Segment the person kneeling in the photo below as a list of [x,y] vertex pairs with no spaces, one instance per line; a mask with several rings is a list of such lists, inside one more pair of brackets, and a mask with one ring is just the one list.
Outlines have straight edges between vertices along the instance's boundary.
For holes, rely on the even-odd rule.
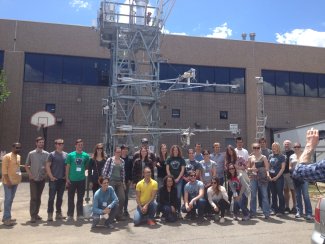
[[225,221],[224,217],[226,208],[227,209],[229,209],[230,205],[229,201],[228,200],[228,195],[226,189],[222,186],[220,185],[219,180],[217,177],[213,177],[211,181],[211,187],[209,187],[207,191],[208,199],[209,202],[212,208],[216,214],[215,217],[215,221],[219,221],[219,212],[220,214],[220,223],[224,223]]
[[177,220],[177,216],[176,211],[178,203],[177,194],[177,190],[175,187],[175,181],[173,176],[169,175],[168,175],[164,177],[163,181],[163,185],[159,190],[159,195],[158,200],[159,198],[159,208],[158,208],[163,214],[161,218],[162,221],[166,220],[168,222],[174,222]]
[[102,216],[105,218],[107,217],[104,215],[108,215],[108,219],[106,219],[105,224],[106,227],[111,228],[115,228],[112,224],[116,215],[118,212],[118,203],[119,201],[117,197],[113,188],[113,187],[109,186],[109,178],[100,178],[99,181],[101,188],[97,190],[94,196],[93,203],[92,213],[93,217],[93,223],[91,227],[92,229],[95,228],[100,221],[100,217]]
[[204,185],[202,181],[196,180],[196,174],[193,170],[189,172],[190,181],[185,185],[184,192],[184,204],[182,207],[182,212],[188,214],[187,217],[194,219],[196,215],[196,208],[198,211],[198,216],[200,221],[204,220],[203,216],[205,208],[207,203],[204,197]]
[[157,205],[155,200],[158,189],[158,183],[151,178],[151,169],[148,167],[144,167],[143,173],[144,179],[138,182],[136,186],[136,197],[137,207],[135,211],[134,218],[134,225],[136,226],[142,223],[147,221],[147,225],[154,226],[155,224],[154,217],[156,213]]

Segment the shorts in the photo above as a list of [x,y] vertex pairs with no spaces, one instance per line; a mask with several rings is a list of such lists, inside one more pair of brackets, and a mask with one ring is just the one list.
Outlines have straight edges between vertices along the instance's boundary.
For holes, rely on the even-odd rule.
[[284,189],[289,188],[290,190],[294,190],[295,189],[294,186],[293,179],[291,177],[290,173],[286,173],[282,175],[284,175]]

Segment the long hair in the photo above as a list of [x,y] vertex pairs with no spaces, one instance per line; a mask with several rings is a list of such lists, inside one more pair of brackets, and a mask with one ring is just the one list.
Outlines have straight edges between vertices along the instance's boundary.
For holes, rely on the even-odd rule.
[[168,179],[172,179],[173,183],[172,188],[171,186],[172,190],[175,186],[175,180],[173,176],[171,175],[166,175],[163,180],[163,185],[166,189],[167,187],[167,181]]
[[[216,188],[214,189],[212,188],[214,191],[216,195],[218,195],[220,191],[220,187],[219,189],[220,185],[220,182],[218,177],[214,176],[211,180],[211,184],[213,180],[214,181],[218,184],[216,184]],[[213,184],[212,185],[213,187]]]
[[165,156],[164,154],[163,156],[162,149],[164,147],[168,148],[167,147],[167,145],[166,144],[162,144],[160,145],[159,154],[160,160],[165,159],[166,160],[168,156],[168,150],[166,150]]
[[274,142],[272,145],[272,148],[275,147],[276,151],[275,149],[276,152],[274,153],[273,150],[273,148],[272,151],[274,154],[279,154],[281,153],[281,147],[279,143],[278,142]]
[[97,155],[98,157],[97,148],[101,147],[99,148],[103,148],[103,149],[100,154],[103,159],[107,158],[105,156],[104,150],[104,146],[103,143],[99,143],[95,145],[92,158],[93,159],[95,160],[97,157]]
[[234,172],[235,170],[234,175],[234,177],[237,177],[238,176],[237,171],[235,165],[231,163],[231,164],[228,165],[227,170],[227,175],[228,179],[231,179],[232,175],[230,172],[229,168],[232,167],[234,167]]
[[174,157],[173,151],[175,147],[176,149],[177,147],[178,152],[177,157],[182,157],[182,152],[179,146],[177,145],[173,145],[170,150],[170,157]]
[[[232,145],[228,145],[226,148],[225,158],[228,163],[235,163],[237,159],[237,155],[235,150],[233,146]],[[232,152],[232,156],[230,155],[228,150],[231,150]]]
[[[139,155],[140,153],[139,158],[141,160],[147,162],[149,161],[149,153],[148,149],[144,146],[140,148]],[[143,150],[147,153],[146,154],[144,158],[144,160],[141,153]]]

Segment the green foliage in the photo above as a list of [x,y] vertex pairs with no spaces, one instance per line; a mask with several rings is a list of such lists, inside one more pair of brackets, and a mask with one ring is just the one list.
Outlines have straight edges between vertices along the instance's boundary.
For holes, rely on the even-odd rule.
[[9,96],[10,95],[10,91],[8,89],[7,84],[7,80],[4,70],[0,70],[0,104],[6,101],[6,100]]

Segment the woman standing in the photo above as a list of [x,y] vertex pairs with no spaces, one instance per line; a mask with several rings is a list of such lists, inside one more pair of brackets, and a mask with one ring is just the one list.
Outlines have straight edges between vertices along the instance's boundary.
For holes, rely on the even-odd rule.
[[263,212],[265,219],[269,218],[270,213],[268,196],[267,195],[268,179],[270,178],[269,171],[269,164],[267,158],[261,154],[260,143],[253,143],[252,146],[253,153],[249,156],[248,161],[248,174],[250,181],[251,194],[250,207],[250,211],[251,217],[256,217],[256,198],[258,190],[262,195],[262,206]]
[[96,191],[100,188],[99,181],[99,176],[101,176],[102,170],[104,166],[106,161],[106,157],[104,151],[104,147],[102,143],[99,143],[95,146],[92,158],[90,160],[88,170],[89,173],[89,177],[92,183],[92,187],[93,195],[94,196]]
[[270,180],[269,184],[272,195],[272,204],[271,209],[272,207],[273,214],[284,214],[285,208],[285,203],[283,191],[284,191],[284,179],[283,174],[285,167],[285,157],[281,152],[280,144],[278,142],[274,142],[272,145],[272,153],[269,157],[270,168],[269,170]]
[[[297,212],[295,216],[295,218],[300,218],[303,214],[303,206],[302,199],[303,197],[305,207],[306,219],[307,220],[312,220],[312,207],[311,202],[309,196],[309,190],[308,192],[309,183],[306,181],[300,180],[293,178],[294,187],[295,187],[296,196],[297,208]],[[294,143],[294,154],[291,155],[289,159],[289,169],[292,173],[302,153],[301,147],[301,143]]]
[[151,171],[151,178],[154,179],[154,174],[153,176],[154,169],[154,165],[151,159],[149,159],[149,152],[147,148],[145,147],[141,147],[139,154],[140,154],[138,158],[134,161],[132,173],[132,181],[135,185],[141,180],[144,178],[143,171],[143,170],[145,167],[149,167]]
[[182,153],[178,145],[173,145],[170,150],[170,156],[167,160],[166,165],[166,170],[168,175],[172,175],[174,177],[175,181],[175,185],[177,190],[178,206],[178,213],[180,213],[181,200],[182,184],[182,178],[184,174],[185,168],[185,161],[182,156]]
[[159,156],[158,156],[156,165],[157,169],[157,179],[158,185],[160,188],[163,184],[164,177],[167,175],[166,168],[166,161],[168,157],[167,149],[167,145],[165,144],[161,144],[159,152]]
[[163,186],[159,189],[158,202],[159,206],[158,208],[163,214],[160,220],[164,220],[164,219],[168,222],[175,222],[177,219],[176,211],[177,207],[177,191],[175,187],[175,181],[173,176],[169,175],[168,175],[164,177],[163,182]]
[[[237,160],[237,155],[235,150],[233,146],[232,145],[228,145],[226,148],[225,157],[225,171],[229,170],[228,169],[228,166],[231,164],[235,165]],[[229,174],[225,175],[225,184],[228,194],[228,198],[229,202],[231,202],[232,196],[233,194],[230,188],[228,183],[227,183],[229,179],[228,180],[227,176]]]
[[124,162],[122,158],[121,157],[121,148],[117,146],[114,151],[114,156],[107,159],[107,160],[103,169],[102,177],[108,177],[110,180],[110,184],[114,189],[118,197],[120,203],[118,209],[119,207],[118,215],[117,213],[116,219],[119,221],[126,220],[123,216],[123,210],[125,199],[125,188],[126,190],[125,181],[125,171]]
[[208,188],[207,192],[208,200],[212,208],[216,214],[215,217],[215,221],[219,221],[219,212],[220,214],[220,223],[224,223],[225,221],[224,217],[226,209],[229,209],[230,205],[229,201],[228,200],[228,196],[225,188],[222,186],[220,184],[218,177],[213,177],[211,181],[211,187]]
[[247,208],[248,197],[250,192],[249,187],[249,185],[241,174],[239,175],[238,176],[236,168],[234,164],[229,164],[228,166],[227,175],[229,180],[228,183],[233,195],[234,205],[234,211],[233,209],[234,216],[234,220],[238,220],[239,211],[241,208],[243,216],[242,220],[244,221],[249,220],[249,211]]

